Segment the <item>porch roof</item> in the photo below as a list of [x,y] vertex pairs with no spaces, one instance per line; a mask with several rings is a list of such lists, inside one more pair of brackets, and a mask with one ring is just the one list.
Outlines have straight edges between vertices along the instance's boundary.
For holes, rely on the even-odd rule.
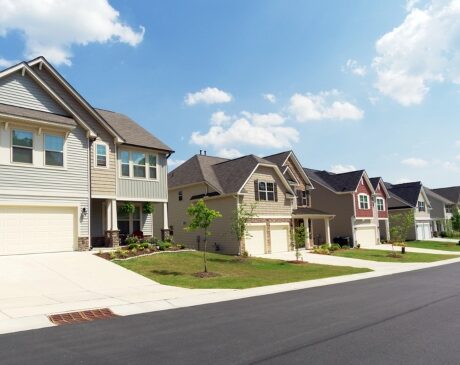
[[320,218],[331,217],[329,218],[335,217],[335,215],[330,213],[315,209],[307,207],[302,207],[296,209],[292,211],[293,216],[307,216],[310,218]]

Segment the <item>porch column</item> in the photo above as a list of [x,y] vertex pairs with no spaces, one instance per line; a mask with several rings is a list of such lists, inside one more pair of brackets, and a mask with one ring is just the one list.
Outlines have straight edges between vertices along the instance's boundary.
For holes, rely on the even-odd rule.
[[161,229],[161,236],[162,240],[165,240],[170,238],[170,234],[168,222],[168,209],[167,204],[165,201],[163,204],[163,229]]
[[108,200],[105,202],[106,214],[106,220],[105,218],[106,224],[105,231],[110,231],[112,228],[112,221],[111,206],[111,202],[112,201]]
[[107,247],[118,247],[120,242],[119,241],[119,234],[117,224],[117,209],[116,200],[106,200],[105,205],[106,203],[106,222],[105,239],[105,243]]
[[386,240],[389,241],[391,239],[390,234],[390,232],[389,219],[386,219],[385,222],[385,232]]
[[324,220],[325,226],[325,234],[326,244],[330,245],[331,243],[330,226],[329,218],[325,218]]
[[118,230],[117,221],[117,205],[116,200],[112,200],[111,203],[111,229],[112,231],[116,231]]
[[303,218],[303,223],[305,230],[305,248],[307,249],[311,249],[310,236],[309,231],[308,218]]

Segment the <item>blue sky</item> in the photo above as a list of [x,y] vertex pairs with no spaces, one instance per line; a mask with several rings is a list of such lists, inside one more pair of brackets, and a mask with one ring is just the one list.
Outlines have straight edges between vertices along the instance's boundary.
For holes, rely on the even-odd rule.
[[170,161],[177,163],[204,148],[211,154],[235,157],[242,154],[266,155],[292,148],[305,166],[336,171],[365,168],[370,175],[394,182],[421,180],[429,187],[460,185],[460,130],[459,126],[460,58],[460,0],[406,1],[361,1],[231,0],[136,1],[68,0],[62,6],[50,0],[48,16],[25,1],[18,0],[10,11],[0,15],[0,66],[42,54],[50,60],[77,90],[95,106],[126,113],[176,150]]

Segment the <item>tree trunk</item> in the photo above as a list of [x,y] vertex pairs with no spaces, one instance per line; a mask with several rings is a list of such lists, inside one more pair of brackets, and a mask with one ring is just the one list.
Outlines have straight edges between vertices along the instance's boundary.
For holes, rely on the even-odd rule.
[[203,254],[204,264],[204,272],[206,273],[208,272],[207,267],[207,260],[206,256],[207,246],[207,230],[205,230],[204,243],[204,250]]

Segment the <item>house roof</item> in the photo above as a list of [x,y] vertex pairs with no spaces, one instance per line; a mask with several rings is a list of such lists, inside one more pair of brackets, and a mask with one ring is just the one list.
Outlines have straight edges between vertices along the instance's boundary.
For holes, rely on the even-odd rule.
[[41,111],[19,107],[0,103],[0,114],[14,117],[18,117],[37,120],[58,124],[75,127],[77,124],[73,118]]
[[444,203],[450,205],[455,204],[454,202],[437,193],[431,189],[429,189],[425,187],[426,188],[424,188],[427,195],[429,195],[430,199],[435,199],[440,201]]
[[368,179],[370,180],[370,181],[374,189],[376,189],[377,188],[379,183],[381,179],[381,177],[373,177]]
[[355,191],[365,171],[364,170],[360,170],[337,174],[323,170],[319,170],[304,168],[305,172],[310,179],[336,192],[351,192]]
[[451,186],[453,187],[448,187],[442,188],[430,189],[434,192],[442,196],[447,199],[456,204],[460,203],[460,186]]
[[390,194],[391,199],[392,198],[396,200],[390,199],[389,204],[389,208],[401,207],[401,203],[404,205],[409,206],[413,208],[417,206],[418,198],[421,192],[422,188],[422,183],[419,181],[415,182],[396,184],[392,184],[385,181],[385,185]]
[[126,144],[149,148],[173,152],[171,148],[162,142],[156,137],[137,123],[124,114],[96,108],[96,111],[124,140]]
[[213,156],[199,155],[195,155],[172,171],[168,175],[168,184],[170,188],[174,188],[202,182],[206,183],[213,187],[222,194],[227,194],[238,193],[257,166],[260,164],[272,166],[276,168],[278,166],[267,160],[254,155],[248,155],[233,159],[226,159]]
[[302,207],[293,210],[293,215],[308,215],[327,216],[333,216],[333,214],[329,213],[319,210],[307,207]]
[[266,156],[263,158],[275,164],[281,169],[282,169],[284,163],[289,156],[292,151],[285,151],[283,152],[267,156]]

